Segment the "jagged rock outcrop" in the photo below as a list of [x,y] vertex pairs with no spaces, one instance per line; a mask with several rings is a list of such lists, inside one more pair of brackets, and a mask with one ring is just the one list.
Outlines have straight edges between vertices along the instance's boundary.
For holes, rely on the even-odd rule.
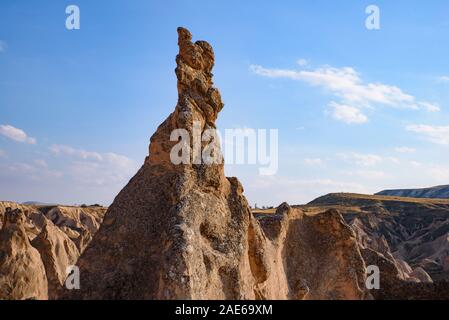
[[54,225],[51,221],[47,221],[41,233],[32,241],[32,245],[38,250],[40,254],[45,267],[48,282],[49,298],[56,297],[56,293],[63,284],[67,276],[67,267],[71,266],[75,264],[80,254],[76,246],[64,232]]
[[371,297],[365,287],[365,266],[357,244],[355,234],[345,222],[339,212],[335,210],[329,210],[323,213],[308,215],[299,209],[283,204],[277,209],[275,214],[257,214],[256,217],[268,238],[267,245],[268,256],[270,257],[271,273],[261,289],[262,297],[270,299],[366,299]]
[[[3,253],[0,253],[0,299],[39,299],[54,298],[66,278],[66,267],[75,264],[80,254],[78,247],[82,250],[88,243],[99,227],[106,209],[101,207],[89,207],[83,208],[75,207],[23,205],[12,202],[0,202],[0,224],[3,228],[1,232],[0,247]],[[59,226],[54,225],[49,219],[55,221]]]
[[102,207],[78,207],[56,206],[48,207],[43,208],[46,217],[49,219],[71,239],[76,245],[79,251],[83,252],[87,245],[91,240],[93,236],[99,228],[103,219],[106,209]]
[[18,204],[14,202],[0,201],[0,229],[3,221],[3,216],[6,211],[6,208],[16,209],[20,209],[24,214],[24,227],[27,234],[30,240],[34,239],[41,231],[45,223],[45,218],[43,214],[34,206]]
[[[178,81],[178,103],[174,111],[159,127],[151,139],[149,154],[140,170],[117,196],[107,212],[102,225],[78,261],[81,277],[81,290],[64,291],[61,298],[104,299],[262,299],[269,298],[288,299],[317,299],[336,298],[357,299],[365,297],[364,280],[364,265],[353,235],[338,213],[332,212],[315,217],[296,216],[287,213],[275,215],[273,224],[280,223],[277,229],[262,228],[251,212],[243,193],[243,189],[237,178],[226,178],[217,138],[214,134],[215,121],[223,106],[219,91],[213,87],[212,74],[214,55],[211,45],[204,41],[191,42],[191,33],[183,28],[178,28],[179,53],[176,58],[176,73]],[[173,150],[188,157],[180,161],[173,161]],[[179,129],[190,138],[179,142]],[[200,134],[204,139],[196,139]]]
[[[214,56],[211,46],[203,41],[191,42],[191,34],[181,27],[178,31],[180,52],[177,57],[178,103],[174,111],[151,138],[150,153],[141,169],[118,195],[109,209],[100,229],[78,262],[82,277],[81,290],[74,292],[75,297],[88,298],[186,299],[191,298],[253,298],[251,270],[249,265],[246,232],[250,223],[251,213],[242,194],[243,190],[237,179],[226,179],[223,172],[223,164],[200,164],[194,153],[188,157],[188,164],[174,164],[170,158],[170,151],[179,142],[170,140],[171,133],[177,129],[185,129],[191,138],[197,129],[199,134],[215,127],[215,120],[223,105],[218,91],[213,87],[211,70],[214,63]],[[193,141],[186,148],[194,150]]]
[[0,299],[16,300],[25,299],[38,299],[40,300],[48,298],[48,291],[47,280],[45,270],[38,250],[32,247],[24,226],[27,219],[21,209],[13,209],[7,208],[4,213],[3,224],[0,234]]
[[[355,232],[366,265],[377,265],[381,273],[381,290],[372,290],[374,298],[385,299],[431,299],[438,298],[438,293],[441,288],[448,287],[449,274],[446,263],[449,259],[449,200],[437,199],[421,199],[353,194],[340,194],[327,195],[316,199],[307,205],[298,207],[309,212],[320,211],[329,208],[338,208],[347,222]],[[439,298],[447,297],[449,295],[444,295]]]

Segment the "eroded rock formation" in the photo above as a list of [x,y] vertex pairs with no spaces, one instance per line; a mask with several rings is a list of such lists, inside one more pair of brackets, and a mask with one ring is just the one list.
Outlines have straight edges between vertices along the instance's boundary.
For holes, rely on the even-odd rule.
[[[80,254],[77,245],[80,245],[81,249],[86,246],[101,223],[106,208],[98,207],[88,207],[84,208],[72,207],[22,205],[12,202],[0,202],[0,224],[2,228],[0,232],[0,299],[41,299],[54,298],[66,278],[67,267],[75,264]],[[59,225],[54,225],[53,221]]]
[[301,209],[291,208],[284,204],[274,214],[258,214],[256,217],[269,241],[266,241],[265,256],[270,257],[269,262],[272,272],[268,274],[268,281],[260,283],[258,287],[263,298],[278,299],[364,299],[371,297],[365,288],[365,265],[360,253],[356,240],[355,234],[345,222],[339,212],[335,210],[330,210],[314,215],[307,215]]
[[49,293],[51,299],[54,295],[64,283],[67,276],[67,267],[75,265],[79,255],[79,250],[66,234],[57,227],[51,222],[51,221],[47,221],[42,231],[32,242],[32,244],[39,252],[43,261],[48,281]]
[[[219,150],[215,149],[209,153],[215,161],[204,163],[198,148],[202,150],[212,143],[218,143],[210,132],[215,128],[215,121],[223,106],[219,91],[213,87],[212,74],[214,55],[211,45],[204,41],[193,42],[189,30],[178,28],[179,53],[176,58],[176,73],[178,81],[178,102],[174,111],[159,127],[151,139],[149,154],[140,170],[117,196],[105,215],[104,222],[78,261],[81,274],[81,290],[65,291],[61,298],[106,299],[331,299],[359,299],[367,296],[363,286],[365,274],[364,264],[352,232],[337,212],[333,211],[314,217],[308,217],[286,206],[276,215],[259,220],[255,219],[243,194],[243,189],[237,178],[225,178]],[[169,156],[177,142],[169,138],[175,129],[184,129],[192,138],[196,133],[209,135],[207,141],[195,145],[194,137],[182,150],[193,150],[186,162],[175,164]]]
[[25,216],[21,209],[16,209],[6,208],[4,215],[3,224],[0,234],[0,299],[16,300],[19,299],[48,299],[48,294],[47,279],[43,263],[39,253],[31,244],[24,227],[26,220]]
[[375,298],[382,299],[449,299],[449,293],[444,293],[443,288],[449,288],[449,274],[446,262],[449,258],[449,200],[441,199],[418,199],[402,197],[395,197],[375,195],[375,196],[355,194],[330,194],[316,199],[306,206],[298,206],[303,210],[310,212],[319,212],[328,208],[338,208],[347,222],[356,233],[359,246],[366,265],[378,265],[381,275],[380,290],[371,290]]

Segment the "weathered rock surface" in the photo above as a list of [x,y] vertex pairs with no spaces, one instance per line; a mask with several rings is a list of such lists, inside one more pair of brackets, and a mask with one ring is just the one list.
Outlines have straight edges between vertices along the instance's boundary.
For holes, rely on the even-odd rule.
[[[219,148],[209,152],[211,161],[205,164],[200,157],[208,142],[218,143],[210,129],[215,129],[215,121],[223,105],[219,91],[213,87],[212,74],[214,55],[211,45],[204,41],[191,42],[191,33],[183,28],[178,28],[179,53],[177,57],[178,103],[174,111],[159,127],[151,139],[149,154],[142,167],[115,199],[106,214],[102,225],[78,261],[81,274],[81,290],[66,291],[61,298],[104,299],[296,299],[359,299],[365,297],[364,282],[364,264],[355,240],[355,236],[337,212],[333,211],[314,217],[307,217],[286,207],[284,212],[259,220],[254,218],[243,194],[243,189],[237,178],[225,178]],[[176,164],[170,160],[170,151],[179,141],[171,141],[170,136],[175,129],[185,129],[193,139],[184,145],[184,150],[192,150],[187,162]],[[207,141],[196,143],[193,137],[196,133],[209,135]]]
[[21,209],[13,209],[7,208],[4,213],[3,224],[0,234],[0,299],[16,300],[19,299],[38,299],[40,300],[48,298],[48,291],[47,280],[44,266],[39,253],[36,249],[32,247],[24,226],[27,219]]
[[50,207],[45,207],[41,208],[47,218],[49,219],[71,239],[76,245],[79,251],[82,252],[91,240],[93,236],[99,228],[107,208],[99,207],[78,207],[56,206],[52,206]]
[[50,298],[54,297],[56,293],[63,284],[67,276],[67,267],[70,266],[75,265],[80,254],[78,249],[68,236],[50,221],[47,221],[41,233],[32,241],[32,245],[38,250],[40,254],[45,267],[48,283],[49,294]]
[[42,213],[34,206],[18,204],[14,202],[0,201],[0,229],[2,225],[4,213],[6,212],[6,208],[16,209],[20,209],[24,214],[24,227],[27,234],[30,240],[34,239],[41,231],[46,219]]
[[[56,206],[45,206],[23,205],[12,202],[0,202],[0,226],[2,226],[0,245],[4,254],[0,253],[0,274],[1,280],[0,299],[40,299],[53,298],[66,277],[66,267],[75,264],[80,254],[77,245],[81,248],[85,247],[99,227],[106,209],[101,207],[88,207],[84,208]],[[59,226],[54,225],[49,219],[55,221]],[[6,214],[7,208],[11,213]],[[3,221],[9,221],[8,225]]]
[[[306,206],[293,206],[283,203],[275,211],[252,213],[243,194],[243,188],[236,178],[226,178],[217,138],[213,131],[217,117],[223,106],[219,91],[213,87],[212,74],[214,55],[212,47],[205,41],[193,42],[189,30],[178,28],[179,53],[177,57],[178,102],[174,111],[159,127],[151,138],[149,153],[142,167],[118,195],[109,209],[94,207],[79,208],[62,206],[26,205],[0,201],[0,299],[43,299],[49,298],[114,299],[432,299],[449,299],[449,201],[347,194],[333,194],[321,197]],[[68,290],[63,286],[67,267],[76,263],[81,269],[81,290]],[[365,285],[367,265],[376,265],[380,271],[380,290],[367,290]],[[429,197],[442,194],[443,188],[413,191],[401,190],[394,195]],[[188,153],[181,163],[172,160],[173,151]],[[181,129],[191,138],[181,143],[174,132]]]
[[365,285],[365,266],[357,244],[355,234],[345,222],[339,211],[331,210],[313,215],[307,215],[301,210],[284,205],[279,207],[275,214],[257,214],[256,217],[269,241],[266,244],[272,272],[268,274],[268,279],[261,287],[261,296],[265,298],[278,299],[361,299],[369,298]]
[[[447,267],[447,263],[449,255],[449,200],[435,199],[418,199],[401,197],[375,196],[352,194],[331,194],[316,199],[306,206],[299,206],[305,211],[319,211],[329,208],[338,208],[342,213],[345,219],[357,235],[357,241],[362,251],[366,264],[379,266],[381,273],[381,291],[372,291],[375,298],[407,299],[418,298],[438,298],[436,291],[432,293],[432,288],[438,290],[448,286],[449,274]],[[448,297],[444,295],[439,298]]]

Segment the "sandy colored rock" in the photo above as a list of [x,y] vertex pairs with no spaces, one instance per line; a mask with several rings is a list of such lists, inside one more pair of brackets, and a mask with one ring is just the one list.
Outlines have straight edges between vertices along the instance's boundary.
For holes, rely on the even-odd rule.
[[269,214],[256,216],[264,232],[269,237],[268,256],[272,262],[271,270],[275,270],[265,284],[262,292],[265,299],[364,299],[369,298],[369,294],[365,287],[366,272],[364,263],[357,245],[355,234],[345,222],[339,212],[335,210],[331,210],[313,215],[307,215],[298,209],[283,205],[277,210],[275,215]]
[[40,212],[36,206],[28,205],[24,205],[13,202],[7,201],[0,201],[0,229],[3,222],[3,216],[5,212],[8,207],[12,209],[19,209],[23,212],[25,217],[24,226],[26,232],[30,240],[34,239],[41,231],[45,223],[45,219],[44,215]]
[[332,207],[338,208],[343,214],[348,223],[357,233],[359,244],[363,247],[372,249],[381,253],[392,260],[397,258],[405,261],[413,269],[421,266],[430,275],[433,280],[449,280],[449,273],[444,271],[444,263],[449,254],[449,199],[422,199],[380,196],[375,196],[351,194],[331,194],[319,198],[310,203],[307,207],[317,210]]
[[21,209],[5,209],[3,226],[0,232],[0,299],[16,300],[29,299],[48,299],[48,289],[45,269],[38,251],[31,245],[24,227],[26,218]]
[[191,34],[185,29],[178,29],[180,50],[177,57],[178,103],[174,111],[151,138],[150,153],[141,169],[118,195],[105,216],[104,223],[78,262],[82,277],[81,290],[73,293],[77,297],[85,298],[189,299],[202,299],[211,298],[234,299],[254,298],[253,283],[248,256],[247,232],[252,214],[242,194],[243,190],[237,179],[225,179],[223,164],[173,164],[170,159],[170,151],[177,142],[170,141],[170,135],[173,130],[181,128],[192,134],[195,124],[199,124],[199,133],[215,128],[215,120],[223,105],[218,91],[213,87],[211,70],[214,63],[212,47],[204,41],[191,42]]
[[43,208],[46,217],[50,220],[72,240],[76,244],[79,251],[82,252],[90,241],[99,228],[107,208],[99,207],[79,207],[57,206],[51,206],[53,207]]
[[[214,55],[211,45],[204,41],[193,42],[189,30],[178,28],[179,53],[177,57],[178,102],[174,111],[159,127],[151,139],[148,156],[142,167],[115,199],[106,214],[102,225],[78,261],[81,274],[81,290],[67,291],[62,294],[62,298],[107,299],[301,299],[308,297],[315,299],[359,299],[364,297],[364,289],[360,287],[364,277],[364,265],[353,235],[338,213],[331,212],[312,218],[305,217],[289,220],[289,213],[275,216],[273,225],[280,223],[277,229],[262,228],[251,212],[243,193],[243,188],[237,178],[225,178],[223,163],[219,161],[204,162],[195,152],[197,146],[193,139],[185,146],[192,151],[188,163],[175,164],[171,161],[170,152],[179,141],[171,141],[170,136],[175,129],[185,129],[191,137],[197,132],[204,134],[215,128],[215,121],[223,105],[219,91],[213,87],[212,74]],[[218,144],[213,134],[209,140],[200,142],[202,151],[210,142]],[[221,160],[221,151],[217,148],[211,154],[213,160]]]
[[79,252],[76,246],[65,233],[55,226],[52,222],[48,221],[39,235],[32,241],[32,245],[39,251],[44,264],[48,281],[49,295],[50,298],[54,297],[59,288],[63,285],[67,275],[67,267],[75,264],[79,256]]
[[[9,299],[46,299],[47,293],[52,299],[65,278],[66,266],[75,264],[80,254],[77,245],[81,248],[85,248],[100,225],[106,209],[101,207],[78,207],[52,206],[23,205],[12,202],[4,202],[0,203],[0,227],[7,221],[17,221],[17,223],[9,223],[8,228],[2,231],[3,235],[0,245],[5,253],[0,260],[1,279],[3,288],[0,298]],[[15,209],[13,214],[21,217],[7,219],[5,213],[7,208]],[[60,227],[55,225],[48,219],[52,218]]]
[[332,207],[339,209],[348,223],[354,230],[366,264],[374,264],[379,266],[381,274],[381,289],[373,292],[375,299],[431,299],[447,297],[447,293],[441,296],[442,288],[448,287],[449,273],[445,271],[445,265],[449,252],[449,199],[429,199],[398,197],[394,196],[349,194],[341,193],[325,195],[304,206],[299,206],[305,211],[318,211]]

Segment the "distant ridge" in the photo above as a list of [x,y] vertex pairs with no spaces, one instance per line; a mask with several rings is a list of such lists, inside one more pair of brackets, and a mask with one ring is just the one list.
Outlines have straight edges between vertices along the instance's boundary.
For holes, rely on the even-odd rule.
[[376,193],[376,195],[397,196],[402,197],[425,198],[449,198],[449,185],[442,185],[428,188],[412,189],[402,189],[384,190],[380,192]]
[[44,206],[56,205],[57,204],[43,203],[45,202],[33,201],[28,201],[21,203],[24,205]]

